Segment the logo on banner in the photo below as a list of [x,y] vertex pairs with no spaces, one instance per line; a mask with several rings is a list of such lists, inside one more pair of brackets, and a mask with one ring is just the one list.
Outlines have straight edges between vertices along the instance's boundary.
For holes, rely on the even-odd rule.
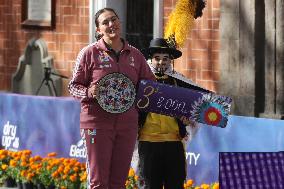
[[80,139],[77,143],[76,145],[71,145],[70,150],[70,154],[69,152],[70,157],[81,158],[86,158],[86,150],[84,144],[84,140],[82,139]]
[[196,166],[198,162],[199,156],[200,158],[200,153],[196,153],[198,154],[191,152],[186,152],[186,159],[188,160],[188,164],[191,165],[195,165]]
[[17,130],[17,126],[15,125],[10,124],[10,123],[8,120],[7,122],[4,126],[3,129],[2,142],[2,146],[6,149],[10,150],[17,151],[19,147],[19,137],[16,137]]

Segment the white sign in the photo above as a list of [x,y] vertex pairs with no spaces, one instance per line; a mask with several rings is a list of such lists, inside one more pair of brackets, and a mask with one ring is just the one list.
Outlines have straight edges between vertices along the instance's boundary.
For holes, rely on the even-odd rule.
[[31,20],[49,21],[51,21],[51,0],[29,0],[28,3],[28,19]]

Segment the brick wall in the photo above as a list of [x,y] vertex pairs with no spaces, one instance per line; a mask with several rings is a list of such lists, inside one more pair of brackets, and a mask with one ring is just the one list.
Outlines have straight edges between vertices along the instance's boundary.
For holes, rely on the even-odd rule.
[[[0,91],[11,91],[11,79],[12,75],[16,70],[19,58],[23,53],[27,43],[32,37],[43,38],[47,44],[49,54],[54,57],[55,69],[59,71],[60,74],[70,77],[71,76],[74,62],[79,51],[82,47],[88,44],[89,20],[89,0],[58,0],[56,4],[56,25],[55,29],[51,31],[45,30],[41,30],[21,29],[21,0],[1,0],[0,3]],[[70,80],[63,79],[63,95],[65,96],[69,95],[67,89],[67,85]]]
[[[0,0],[0,91],[10,91],[11,87],[11,76],[16,70],[19,58],[23,53],[27,43],[32,37],[42,38],[46,41],[48,48],[49,54],[54,57],[55,68],[63,75],[71,77],[74,62],[79,51],[82,47],[88,44],[89,0],[58,0],[56,6],[56,29],[51,31],[45,30],[39,30],[21,29],[21,0]],[[207,5],[203,12],[203,16],[195,21],[194,27],[188,35],[185,45],[182,49],[183,56],[176,61],[175,66],[176,69],[199,84],[211,90],[216,91],[219,78],[219,25],[220,9],[219,0],[207,0]],[[164,23],[166,23],[169,14],[176,4],[177,0],[164,0]],[[63,95],[68,97],[67,85],[69,80],[63,79]]]
[[[175,69],[179,71],[192,80],[202,86],[210,90],[217,91],[218,82],[220,77],[219,68],[219,51],[220,47],[219,32],[220,8],[220,0],[207,0],[206,7],[203,11],[203,16],[195,20],[194,26],[191,31],[188,35],[184,47],[182,48],[183,56],[175,62]],[[164,23],[167,23],[168,16],[175,6],[177,0],[164,0]]]

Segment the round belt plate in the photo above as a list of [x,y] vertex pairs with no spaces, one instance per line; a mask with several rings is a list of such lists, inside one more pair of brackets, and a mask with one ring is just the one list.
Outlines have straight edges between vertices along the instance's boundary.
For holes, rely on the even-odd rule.
[[136,95],[136,91],[135,87],[133,83],[128,77],[123,74],[114,72],[116,73],[114,73],[108,74],[99,80],[96,90],[96,98],[100,106],[106,111],[110,113],[122,113],[128,110],[133,104],[135,100]]

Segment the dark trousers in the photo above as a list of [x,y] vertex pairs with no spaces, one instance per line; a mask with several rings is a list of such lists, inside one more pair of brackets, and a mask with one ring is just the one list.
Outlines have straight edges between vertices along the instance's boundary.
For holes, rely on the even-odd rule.
[[186,177],[186,164],[184,148],[182,142],[179,141],[175,142],[148,142],[140,141],[138,146],[139,160],[139,174],[142,180],[145,184],[145,189],[162,189],[164,185],[164,189],[183,189],[183,185],[185,181]]

